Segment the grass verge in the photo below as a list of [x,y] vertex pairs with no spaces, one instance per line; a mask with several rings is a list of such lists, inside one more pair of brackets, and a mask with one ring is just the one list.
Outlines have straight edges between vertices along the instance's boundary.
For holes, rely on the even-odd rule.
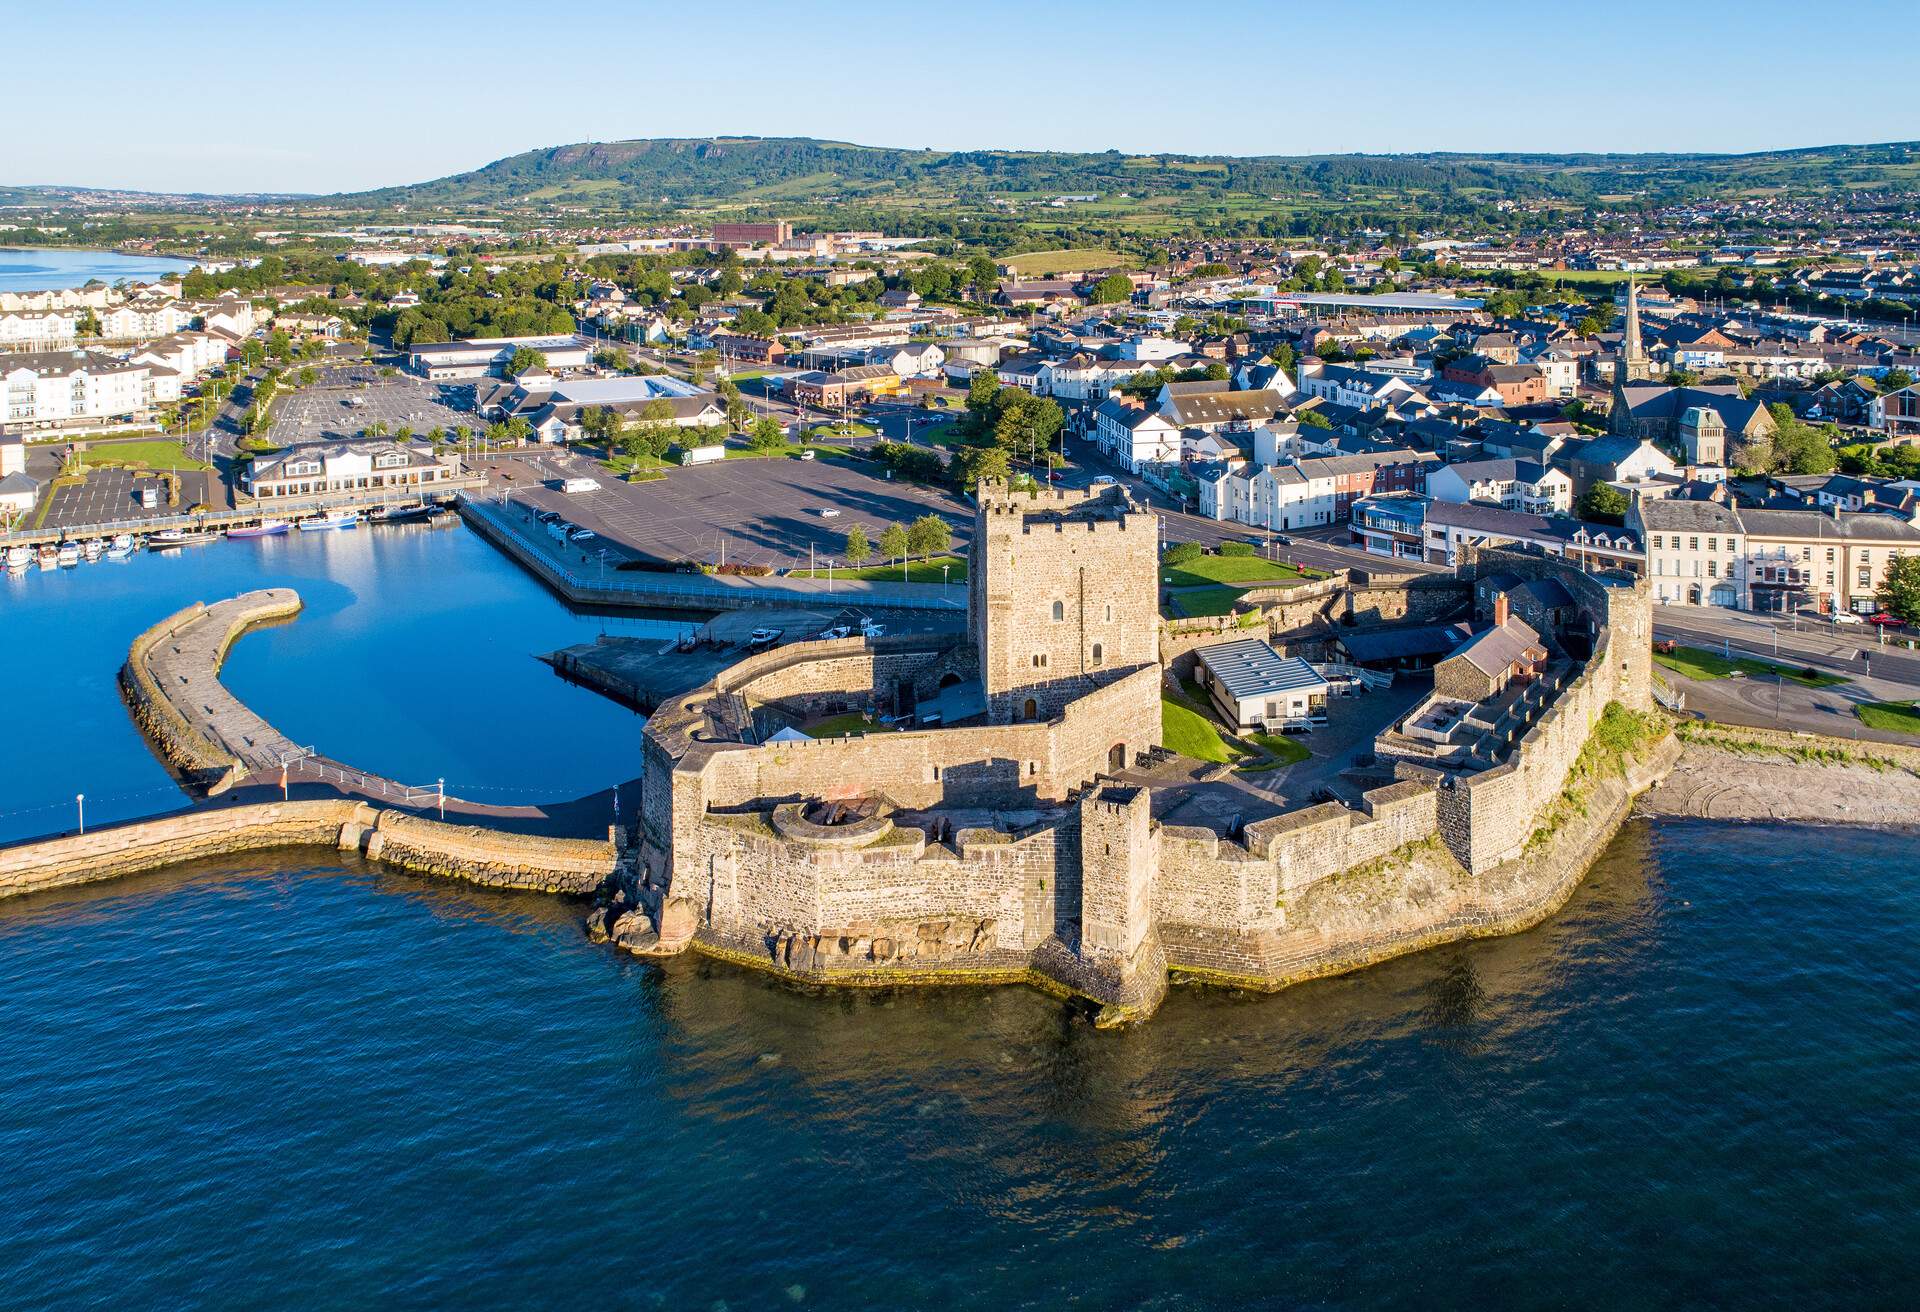
[[[945,582],[962,583],[968,579],[968,560],[959,556],[940,556],[927,559],[908,561],[904,568],[898,563],[871,565],[858,568],[834,568],[831,576],[836,579],[884,582],[943,583],[942,566],[946,566]],[[789,577],[828,577],[828,571],[823,568],[810,571],[801,569],[789,571]]]
[[839,738],[877,733],[898,731],[898,726],[871,722],[861,712],[851,712],[830,717],[802,727],[800,731],[815,739]]
[[1170,698],[1162,697],[1163,743],[1168,749],[1192,758],[1228,764],[1245,754],[1224,740],[1216,727],[1201,714]]
[[1799,669],[1765,660],[1742,656],[1727,657],[1705,649],[1693,647],[1680,647],[1670,653],[1655,652],[1653,659],[1656,663],[1675,672],[1694,679],[1709,680],[1726,678],[1736,673],[1751,677],[1773,678],[1777,675],[1803,686],[1816,688],[1836,686],[1848,682],[1845,678],[1808,668]]
[[79,455],[81,462],[88,467],[107,467],[111,466],[160,470],[170,469],[203,470],[210,467],[205,463],[190,456],[179,441],[158,439],[91,445]]
[[1864,725],[1880,730],[1920,735],[1920,707],[1912,700],[1891,702],[1867,702],[1856,707],[1857,716]]

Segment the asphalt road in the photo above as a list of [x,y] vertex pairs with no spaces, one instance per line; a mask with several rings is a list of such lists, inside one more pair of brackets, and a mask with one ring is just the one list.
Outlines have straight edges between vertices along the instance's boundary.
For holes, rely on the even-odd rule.
[[1920,649],[1920,637],[1893,637],[1883,642],[1874,626],[1835,626],[1822,619],[1802,617],[1796,625],[1793,620],[1722,609],[1655,605],[1655,636],[1713,650],[1792,662],[1856,678],[1868,675],[1913,689],[1908,695],[1920,694],[1920,650],[1909,650],[1900,644],[1912,640]]

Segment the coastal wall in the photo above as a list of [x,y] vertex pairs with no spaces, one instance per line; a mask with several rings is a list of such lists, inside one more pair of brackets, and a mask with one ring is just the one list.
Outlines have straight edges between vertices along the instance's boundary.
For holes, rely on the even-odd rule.
[[546,838],[437,822],[346,799],[323,799],[213,807],[58,838],[0,847],[0,898],[101,881],[191,861],[288,847],[316,847],[360,852],[404,869],[453,877],[489,886],[567,893],[589,893],[613,872],[617,854],[611,842]]

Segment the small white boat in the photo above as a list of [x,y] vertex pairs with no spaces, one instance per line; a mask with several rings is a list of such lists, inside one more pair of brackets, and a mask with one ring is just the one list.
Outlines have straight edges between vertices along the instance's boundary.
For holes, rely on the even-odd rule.
[[48,543],[40,546],[37,550],[36,556],[37,562],[42,569],[50,570],[55,568],[57,564],[58,549],[52,544]]
[[282,535],[288,532],[290,526],[288,521],[276,519],[265,519],[258,525],[241,527],[227,530],[227,537],[237,539]]
[[97,562],[103,553],[105,545],[98,539],[89,539],[83,543],[81,548],[84,558],[89,562]]
[[16,545],[8,548],[5,557],[5,566],[9,571],[18,572],[27,569],[33,562],[34,554],[31,548],[23,545]]
[[131,535],[123,533],[115,536],[107,548],[105,554],[108,559],[121,560],[131,557],[136,548],[135,540]]
[[62,567],[78,565],[81,558],[81,549],[78,543],[68,540],[59,545],[56,555],[56,564]]
[[148,538],[148,546],[154,550],[163,550],[191,545],[196,545],[212,541],[218,534],[209,530],[166,529],[155,532]]
[[299,521],[299,529],[304,532],[355,529],[359,523],[359,513],[350,509],[338,509]]

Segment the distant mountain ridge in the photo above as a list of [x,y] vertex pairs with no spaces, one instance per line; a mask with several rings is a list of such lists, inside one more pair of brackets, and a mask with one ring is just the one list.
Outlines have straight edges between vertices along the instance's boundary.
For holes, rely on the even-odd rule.
[[1635,192],[1661,198],[1753,188],[1912,188],[1920,184],[1920,142],[1832,146],[1731,155],[1696,153],[1655,154],[1419,153],[1384,155],[1250,156],[1052,152],[914,150],[796,137],[648,138],[531,150],[437,180],[336,197],[349,203],[463,206],[552,202],[596,206],[677,206],[721,202],[772,205],[841,201],[884,202],[889,195],[986,195],[1008,191],[1142,196],[1287,195],[1351,201],[1386,192],[1421,192],[1486,200],[1558,198],[1576,202]]

